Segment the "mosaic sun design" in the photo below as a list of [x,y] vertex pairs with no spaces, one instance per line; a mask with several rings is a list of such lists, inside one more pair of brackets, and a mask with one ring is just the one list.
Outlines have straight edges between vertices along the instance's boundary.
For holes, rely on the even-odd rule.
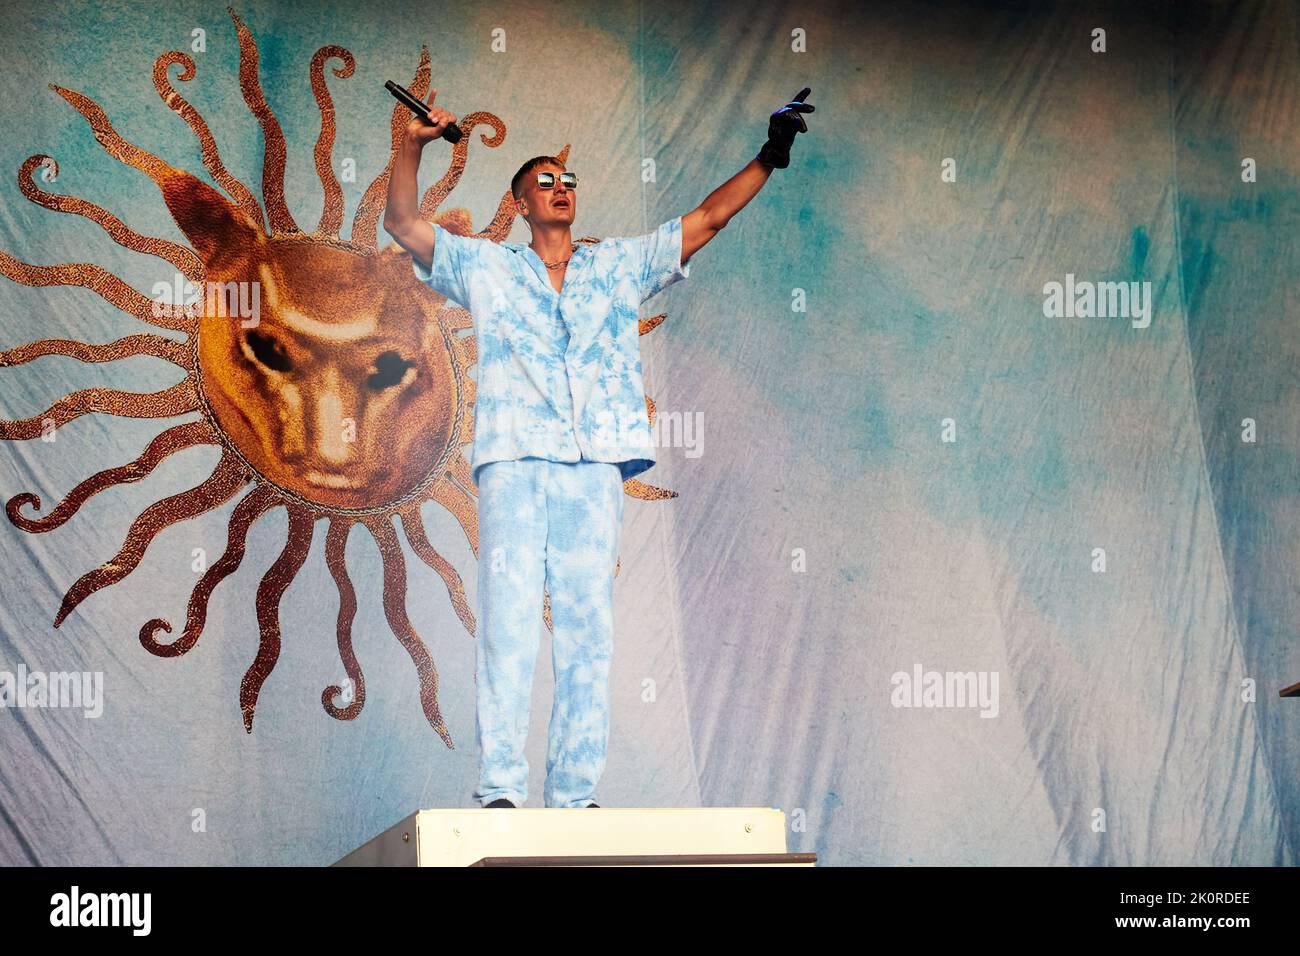
[[[0,274],[29,286],[81,286],[154,329],[104,344],[50,338],[0,352],[0,368],[55,354],[97,364],[145,354],[170,362],[186,372],[181,383],[151,394],[92,387],[66,395],[30,419],[0,421],[0,439],[27,440],[89,413],[148,419],[199,416],[161,431],[134,461],[98,472],[75,486],[46,516],[36,518],[42,500],[31,492],[15,495],[5,505],[9,521],[27,533],[48,532],[66,523],[90,497],[107,488],[145,478],[169,456],[188,447],[213,444],[222,452],[213,473],[195,487],[156,501],[135,518],[118,553],[71,585],[53,622],[56,628],[89,596],[128,577],[160,531],[241,497],[230,514],[225,551],[200,576],[190,596],[183,633],[167,643],[158,638],[173,627],[160,617],[143,624],[138,637],[144,648],[158,657],[179,657],[194,648],[203,630],[211,593],[242,563],[249,527],[275,507],[287,509],[288,539],[255,591],[260,643],[238,693],[245,728],[250,734],[259,695],[280,654],[280,599],[307,559],[317,520],[327,520],[325,560],[338,591],[337,646],[350,693],[333,684],[320,694],[324,710],[339,721],[357,718],[365,702],[365,679],[351,643],[357,598],[344,561],[349,535],[358,525],[374,538],[382,559],[382,601],[387,622],[417,669],[423,714],[449,748],[454,746],[438,705],[438,669],[406,613],[407,568],[396,525],[414,554],[442,578],[454,610],[471,636],[476,627],[459,572],[430,544],[420,507],[430,501],[452,513],[478,555],[476,491],[462,447],[472,441],[475,383],[467,373],[477,360],[470,315],[415,280],[409,254],[393,243],[381,249],[376,234],[394,158],[409,115],[401,105],[392,109],[389,163],[359,199],[348,240],[340,239],[344,194],[332,170],[335,112],[324,78],[329,60],[338,79],[353,75],[355,57],[341,46],[324,46],[312,56],[309,80],[322,117],[314,157],[325,200],[318,227],[308,235],[296,224],[284,200],[285,139],[260,86],[257,45],[251,32],[231,9],[240,49],[239,85],[264,139],[262,208],[247,187],[227,172],[204,118],[173,88],[168,71],[179,64],[182,83],[196,77],[195,60],[181,51],[164,52],[153,64],[153,83],[164,101],[199,137],[204,167],[230,197],[121,138],[97,103],[81,93],[50,84],[85,119],[108,154],[150,176],[192,248],[137,233],[99,205],[42,190],[31,177],[39,167],[51,182],[59,170],[54,156],[32,155],[21,166],[18,185],[28,199],[48,209],[87,217],[125,248],[164,259],[202,290],[214,283],[258,283],[260,319],[254,324],[206,309],[164,309],[102,268],[85,262],[39,267],[0,252]],[[448,171],[421,197],[421,215],[455,233],[503,242],[516,215],[508,187],[489,226],[475,233],[465,208],[437,212],[463,174],[472,130],[479,125],[482,145],[495,149],[505,140],[505,123],[489,112],[472,112],[458,121],[466,135],[454,146]],[[428,50],[424,47],[410,89],[423,100],[432,84]],[[673,498],[675,493],[631,479],[624,493],[647,501]],[[663,314],[639,321],[641,335],[661,324]],[[551,627],[549,595],[543,595],[543,620]],[[652,425],[654,402],[646,395]]]

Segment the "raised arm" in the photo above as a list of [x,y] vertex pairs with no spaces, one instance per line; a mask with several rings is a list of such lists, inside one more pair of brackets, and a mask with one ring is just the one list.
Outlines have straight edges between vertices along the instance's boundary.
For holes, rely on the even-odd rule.
[[740,171],[716,189],[696,208],[682,217],[682,264],[707,243],[756,195],[766,182],[773,169],[754,158]]
[[383,226],[396,242],[411,253],[414,259],[427,269],[431,267],[435,238],[435,233],[431,224],[421,218],[418,202],[418,169],[423,148],[428,142],[440,137],[447,126],[457,119],[445,109],[432,106],[437,92],[435,87],[429,93],[430,118],[437,125],[430,125],[418,116],[411,120],[399,145],[390,177]]
[[682,264],[712,238],[763,188],[773,168],[786,168],[789,164],[789,151],[796,134],[808,130],[801,114],[813,112],[814,106],[803,102],[811,88],[803,88],[790,103],[770,115],[768,139],[757,156],[739,172],[715,190],[696,208],[682,217]]

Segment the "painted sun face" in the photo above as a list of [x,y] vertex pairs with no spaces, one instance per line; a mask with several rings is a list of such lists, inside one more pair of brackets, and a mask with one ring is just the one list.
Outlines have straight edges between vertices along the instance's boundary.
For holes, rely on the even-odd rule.
[[[256,589],[258,648],[238,690],[245,729],[251,734],[260,691],[280,655],[280,600],[307,559],[319,520],[326,520],[325,562],[338,590],[337,644],[345,679],[320,691],[321,706],[332,719],[352,720],[362,712],[367,686],[350,637],[358,603],[345,560],[348,539],[360,527],[375,540],[382,563],[384,617],[417,671],[424,717],[450,748],[454,745],[438,704],[438,670],[406,612],[407,550],[443,580],[453,611],[471,636],[477,627],[460,575],[428,539],[421,506],[434,503],[453,515],[478,556],[476,492],[464,449],[471,443],[475,384],[468,370],[478,361],[471,317],[416,281],[407,252],[378,243],[377,228],[390,171],[407,119],[400,105],[392,111],[390,164],[361,195],[348,240],[342,240],[343,194],[331,167],[335,117],[324,75],[327,60],[340,60],[335,77],[352,76],[354,57],[344,47],[324,46],[313,56],[310,79],[322,116],[315,161],[326,198],[320,222],[310,235],[299,228],[284,202],[285,141],[259,85],[257,42],[231,9],[240,44],[240,89],[260,124],[265,142],[261,203],[225,167],[205,122],[172,85],[167,71],[179,64],[182,82],[195,78],[195,62],[183,51],[164,52],[154,64],[153,81],[163,101],[195,130],[210,177],[232,198],[121,138],[97,103],[77,91],[53,86],[89,123],[109,154],[149,175],[193,248],[132,232],[106,210],[79,198],[45,192],[31,176],[40,167],[52,183],[59,169],[54,156],[30,155],[18,174],[25,197],[42,206],[87,217],[101,225],[120,246],[166,260],[191,283],[232,292],[224,310],[205,300],[197,315],[154,311],[145,296],[90,262],[37,267],[0,251],[0,275],[31,286],[76,285],[92,290],[116,308],[154,329],[100,345],[55,337],[0,351],[0,369],[56,354],[96,363],[149,354],[183,370],[181,382],[151,394],[90,387],[64,396],[39,415],[0,423],[0,440],[28,440],[91,413],[150,419],[194,417],[161,430],[133,462],[91,474],[43,516],[36,493],[17,493],[4,504],[9,522],[29,533],[51,532],[69,520],[99,491],[147,475],[180,450],[199,445],[218,446],[221,458],[207,480],[149,505],[132,523],[119,553],[80,577],[67,592],[53,621],[56,628],[90,596],[130,576],[159,532],[238,498],[229,516],[225,551],[202,572],[190,595],[183,632],[164,642],[173,625],[161,617],[146,621],[139,631],[140,645],[158,657],[179,657],[193,648],[203,632],[211,593],[242,564],[249,530],[266,512],[283,507],[289,520],[286,543]],[[479,134],[485,147],[502,145],[506,126],[492,113],[474,112],[459,119],[465,136],[453,147],[450,169],[421,199],[421,216],[459,234],[501,242],[509,233],[517,210],[508,188],[489,226],[474,234],[466,209],[438,210],[460,180],[475,125],[491,126],[495,135]],[[648,501],[675,497],[675,493],[631,479],[625,493]],[[425,48],[410,90],[423,100],[431,85],[429,54]],[[639,323],[644,335],[666,318],[659,315]],[[550,628],[549,596],[543,595],[542,617]]]
[[257,284],[258,293],[240,301],[257,303],[256,315],[205,315],[199,335],[199,364],[204,392],[216,421],[239,453],[272,484],[327,509],[360,510],[389,506],[421,489],[451,443],[460,384],[451,344],[436,320],[433,298],[411,288],[409,261],[397,256],[360,257],[346,250],[308,243],[260,241],[249,230],[247,252],[233,267],[207,263],[211,282]]

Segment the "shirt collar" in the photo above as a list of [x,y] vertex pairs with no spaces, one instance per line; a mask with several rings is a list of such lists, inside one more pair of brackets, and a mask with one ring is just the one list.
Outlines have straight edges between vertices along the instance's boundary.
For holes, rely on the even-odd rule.
[[[499,245],[512,251],[521,256],[525,264],[531,269],[541,283],[554,294],[558,296],[551,284],[547,269],[540,256],[532,249],[528,243],[516,242],[501,242]],[[580,254],[588,247],[588,243],[577,242],[570,261],[570,268],[577,261]]]

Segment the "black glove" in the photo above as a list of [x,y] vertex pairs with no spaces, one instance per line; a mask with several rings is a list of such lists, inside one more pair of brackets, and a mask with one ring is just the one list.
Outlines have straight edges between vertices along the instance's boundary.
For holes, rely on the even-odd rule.
[[808,128],[801,114],[814,112],[815,107],[802,101],[811,92],[810,88],[803,88],[791,102],[771,114],[769,121],[768,139],[756,157],[759,161],[775,168],[786,168],[789,164],[789,154],[797,133],[806,132]]

